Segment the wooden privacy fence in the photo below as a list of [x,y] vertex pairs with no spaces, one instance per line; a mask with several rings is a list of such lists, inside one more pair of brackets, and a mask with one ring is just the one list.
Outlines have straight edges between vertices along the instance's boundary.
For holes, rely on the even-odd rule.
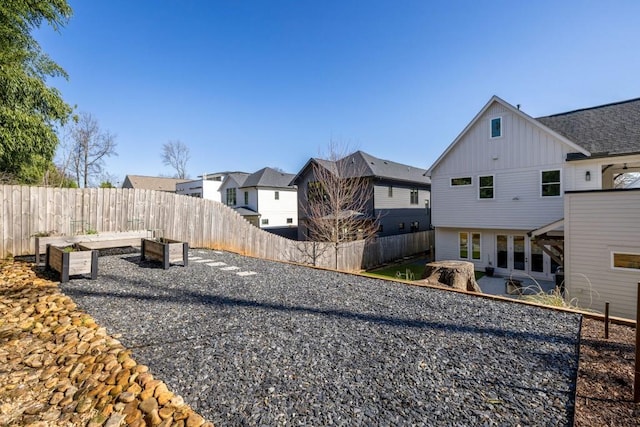
[[132,189],[105,189],[101,188],[71,189],[2,185],[0,189],[0,257],[34,254],[35,236],[44,234],[65,235],[81,234],[88,231],[97,232],[144,230],[160,230],[164,237],[185,241],[192,247],[219,249],[266,259],[333,268],[344,271],[355,271],[371,267],[409,255],[428,251],[433,238],[433,232],[428,231],[341,244],[337,247],[330,243],[294,241],[262,230],[250,224],[232,209],[215,201],[152,190]]

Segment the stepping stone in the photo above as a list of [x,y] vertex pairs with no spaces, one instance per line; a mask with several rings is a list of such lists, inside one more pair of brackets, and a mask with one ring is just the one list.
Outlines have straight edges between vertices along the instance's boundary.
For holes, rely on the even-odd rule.
[[219,269],[223,271],[228,271],[239,270],[240,268],[236,266],[230,266],[228,267],[223,267]]
[[256,272],[250,271],[241,271],[243,272],[238,272],[236,273],[237,275],[242,277],[249,276],[257,274]]
[[218,254],[223,254],[223,252],[221,251],[213,251],[213,253]]
[[193,258],[189,258],[189,260],[194,262],[197,263],[203,263],[211,261],[212,260],[207,259]]
[[202,259],[202,257],[196,256],[189,256],[189,260],[197,260]]
[[212,267],[218,267],[227,265],[226,263],[222,262],[213,262],[205,264]]

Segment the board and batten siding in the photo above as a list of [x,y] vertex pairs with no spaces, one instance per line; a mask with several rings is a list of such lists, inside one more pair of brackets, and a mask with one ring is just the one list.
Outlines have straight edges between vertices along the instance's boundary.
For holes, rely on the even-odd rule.
[[[430,201],[430,192],[429,190],[408,184],[405,185],[387,183],[383,184],[374,184],[374,199],[375,209],[401,209],[424,208],[426,201]],[[418,204],[411,204],[411,190],[418,188]],[[392,196],[389,198],[389,187],[392,187]]]
[[615,316],[636,319],[636,300],[637,284],[640,279],[640,270],[625,270],[612,267],[612,252],[625,252],[640,253],[640,189],[611,191],[566,193],[565,198],[565,277],[568,299],[575,299],[578,306],[604,312],[605,301],[610,301],[610,313]]
[[[550,133],[505,108],[501,103],[494,102],[467,131],[432,171],[432,221],[435,227],[470,227],[529,230],[563,218],[563,197],[541,197],[541,170],[562,170],[562,191],[568,186],[567,179],[575,174],[565,172],[565,157],[574,149]],[[494,175],[494,199],[479,199],[479,176]],[[490,120],[496,117],[502,117],[502,137],[490,139]],[[472,177],[472,185],[451,187],[451,178]]]

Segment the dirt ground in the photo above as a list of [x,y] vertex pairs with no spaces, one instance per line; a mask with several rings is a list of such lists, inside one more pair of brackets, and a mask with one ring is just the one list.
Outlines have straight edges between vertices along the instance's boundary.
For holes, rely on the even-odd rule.
[[582,325],[579,367],[576,398],[575,426],[640,426],[640,405],[633,404],[633,397],[635,328],[627,326],[611,324],[609,328],[609,339],[604,340],[604,322],[585,318]]

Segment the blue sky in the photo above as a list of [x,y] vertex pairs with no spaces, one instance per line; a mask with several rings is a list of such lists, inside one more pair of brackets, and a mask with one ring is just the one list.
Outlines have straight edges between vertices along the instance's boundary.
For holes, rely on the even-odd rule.
[[118,156],[107,159],[107,170],[121,183],[126,174],[170,175],[175,172],[161,162],[161,145],[173,139],[187,144],[192,155],[187,167],[191,177],[216,171],[237,170],[252,172],[269,165],[294,173],[333,140],[379,157],[427,169],[494,94],[534,117],[640,97],[640,1],[634,1],[381,1],[331,1],[104,0],[70,1],[75,15],[60,34],[45,28],[35,33],[44,50],[70,74],[69,80],[52,80],[67,102],[96,117],[102,128],[116,134]]

